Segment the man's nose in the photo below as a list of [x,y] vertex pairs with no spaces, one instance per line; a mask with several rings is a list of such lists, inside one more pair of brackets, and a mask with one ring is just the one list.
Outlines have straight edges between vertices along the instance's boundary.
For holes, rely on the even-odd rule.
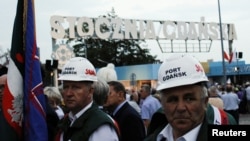
[[186,104],[183,100],[179,100],[176,107],[178,109],[176,110],[183,111],[181,110],[186,110]]

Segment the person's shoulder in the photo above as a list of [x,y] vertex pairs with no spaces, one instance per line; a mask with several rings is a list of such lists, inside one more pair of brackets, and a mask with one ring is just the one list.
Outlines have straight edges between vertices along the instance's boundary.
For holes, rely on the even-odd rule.
[[109,120],[110,119],[107,114],[108,113],[106,113],[102,110],[95,104],[93,104],[92,107],[91,106],[89,110],[88,114],[89,112],[88,116],[92,116],[93,117],[97,120]]
[[220,123],[224,125],[236,125],[236,122],[232,115],[228,113],[222,109],[218,109],[220,108],[214,106],[210,104],[208,104],[206,113],[207,117],[207,120],[209,124],[215,124],[214,122],[214,118],[219,116],[215,115],[218,114],[219,114],[221,118],[219,119],[221,119]]
[[144,105],[144,103],[147,104],[158,102],[159,102],[159,100],[153,96],[151,95],[149,95],[145,100],[143,103]]
[[161,131],[165,128],[167,124],[161,124],[159,125],[153,130],[147,133],[147,135],[144,140],[145,141],[156,141],[157,136],[159,135]]
[[228,120],[228,124],[231,125],[237,125],[237,123],[234,117],[229,113],[228,114],[225,110]]
[[153,132],[156,132],[162,129],[168,124],[168,121],[165,115],[162,107],[160,107],[153,115],[151,119],[151,121],[148,127],[148,135],[153,134],[155,133]]
[[139,113],[137,112],[133,106],[128,103],[130,102],[127,102],[122,106],[125,107],[120,109],[121,111],[123,109],[123,113],[127,114],[128,115],[135,115],[140,117]]

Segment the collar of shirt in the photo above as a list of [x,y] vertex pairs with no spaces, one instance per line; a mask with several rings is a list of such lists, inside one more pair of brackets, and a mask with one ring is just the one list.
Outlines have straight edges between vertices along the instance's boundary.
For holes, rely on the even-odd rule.
[[72,126],[72,125],[77,118],[78,118],[86,111],[90,108],[93,102],[92,102],[87,105],[80,111],[76,114],[74,116],[72,112],[69,112],[69,115],[68,115],[71,122],[70,126]]
[[[199,130],[201,126],[201,124],[200,124],[194,128],[187,133],[182,136],[176,139],[178,140],[175,141],[195,141],[198,135]],[[169,123],[159,134],[157,137],[157,141],[160,141],[162,138],[166,138],[166,141],[174,141],[173,136],[173,132],[172,132],[173,130],[171,125]]]
[[123,102],[117,106],[113,113],[113,117],[117,112],[126,102],[127,101],[125,101]]

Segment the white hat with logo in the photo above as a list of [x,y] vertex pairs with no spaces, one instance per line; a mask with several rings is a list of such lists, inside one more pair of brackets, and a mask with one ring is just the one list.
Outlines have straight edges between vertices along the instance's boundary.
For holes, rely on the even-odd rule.
[[158,72],[158,82],[157,91],[161,90],[174,87],[193,84],[200,82],[204,82],[208,81],[208,79],[203,68],[201,64],[197,59],[192,56],[188,54],[180,54],[176,55],[173,55],[166,59],[161,65]]
[[94,67],[88,59],[81,57],[76,57],[72,58],[63,66],[62,71],[59,77],[59,80],[78,81],[97,81],[96,71]]

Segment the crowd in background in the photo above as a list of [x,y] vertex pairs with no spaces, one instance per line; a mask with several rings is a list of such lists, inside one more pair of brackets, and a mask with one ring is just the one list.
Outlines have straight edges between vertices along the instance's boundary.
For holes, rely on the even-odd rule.
[[[168,112],[175,109],[168,109],[163,107],[180,99],[178,96],[169,97],[167,93],[181,93],[182,90],[191,91],[189,88],[198,90],[197,86],[201,86],[201,90],[204,91],[204,97],[208,96],[208,106],[206,106],[207,117],[210,124],[217,124],[215,120],[215,114],[212,119],[208,117],[214,113],[208,111],[224,111],[231,120],[227,123],[223,121],[219,121],[219,124],[239,124],[239,115],[242,114],[250,113],[250,82],[247,82],[243,85],[234,84],[218,85],[218,84],[209,86],[202,82],[205,80],[196,81],[203,83],[187,84],[191,87],[187,88],[181,85],[174,84],[179,89],[169,88],[165,85],[159,90],[153,88],[148,84],[144,84],[139,88],[125,89],[125,86],[117,80],[117,76],[114,74],[113,80],[109,75],[108,81],[104,76],[106,72],[102,72],[102,76],[97,77],[95,76],[88,77],[82,76],[78,76],[80,79],[73,77],[66,77],[61,76],[60,81],[62,82],[59,87],[51,86],[44,87],[44,93],[47,99],[47,116],[48,130],[50,138],[49,141],[59,141],[71,139],[79,140],[85,138],[89,140],[94,140],[103,136],[107,137],[101,139],[106,140],[128,141],[159,140],[159,138],[164,138],[165,134],[159,132],[162,131],[169,130],[175,128],[175,124],[170,121],[171,117]],[[87,130],[88,127],[88,134],[81,135],[81,130]],[[82,62],[87,63],[94,69],[94,68],[87,59]],[[82,61],[82,58],[75,58],[75,61]],[[88,74],[92,75],[96,72],[90,72]],[[79,104],[74,105],[75,100]],[[70,125],[65,124],[70,121]],[[168,123],[170,123],[171,128],[169,128]],[[89,128],[92,124],[94,128]],[[91,118],[96,120],[87,120]],[[85,112],[88,110],[93,112]],[[84,128],[79,125],[86,126]],[[80,99],[74,99],[73,97],[78,98]],[[77,68],[78,66],[72,66]],[[3,132],[1,128],[0,132]],[[58,132],[62,130],[64,132]]]

